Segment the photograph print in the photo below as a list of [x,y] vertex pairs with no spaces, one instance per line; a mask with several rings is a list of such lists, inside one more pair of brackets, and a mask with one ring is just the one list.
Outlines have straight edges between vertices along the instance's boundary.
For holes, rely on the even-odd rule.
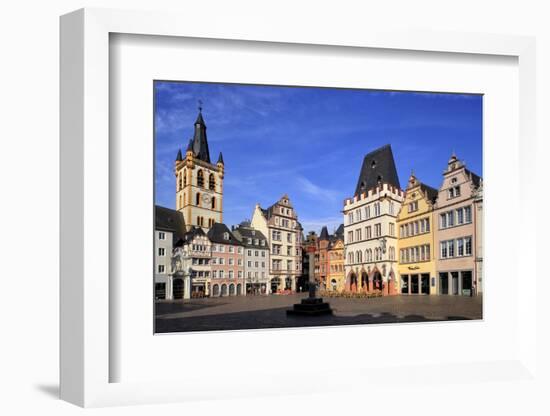
[[161,333],[445,321],[482,319],[483,281],[483,95],[474,94],[169,81],[154,81],[154,120],[155,208],[153,285],[154,289],[155,333]]

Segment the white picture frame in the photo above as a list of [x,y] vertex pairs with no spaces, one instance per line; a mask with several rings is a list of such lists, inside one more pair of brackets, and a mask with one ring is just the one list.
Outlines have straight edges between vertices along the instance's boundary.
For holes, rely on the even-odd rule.
[[[120,34],[228,40],[254,42],[275,42],[280,44],[329,45],[335,48],[365,48],[389,50],[422,51],[449,54],[496,55],[513,57],[518,59],[519,107],[519,194],[524,208],[535,204],[536,182],[527,179],[536,154],[535,43],[534,38],[505,35],[385,31],[357,28],[331,33],[313,26],[307,32],[295,27],[282,29],[269,21],[236,31],[230,22],[218,19],[207,25],[179,14],[98,9],[83,9],[64,16],[61,20],[61,290],[60,320],[61,398],[77,405],[87,407],[129,404],[170,402],[202,399],[280,394],[314,393],[327,383],[320,377],[305,384],[300,378],[289,379],[289,374],[284,369],[277,373],[253,373],[263,382],[241,380],[233,386],[227,387],[231,377],[209,382],[211,389],[204,389],[206,375],[191,374],[179,381],[113,382],[110,367],[119,358],[111,346],[110,315],[118,306],[112,304],[110,280],[110,172],[113,168],[109,155],[109,111],[110,83],[109,68],[110,34]],[[534,252],[521,242],[536,241],[536,228],[533,217],[526,212],[516,220],[519,242],[517,261],[526,275],[535,276],[530,291],[517,291],[517,321],[523,323],[518,327],[517,344],[509,356],[498,360],[467,363],[442,362],[436,365],[420,363],[412,368],[387,367],[369,368],[368,375],[361,366],[327,370],[327,374],[337,380],[331,388],[342,389],[354,380],[374,385],[374,381],[388,383],[397,378],[402,380],[402,386],[442,386],[457,382],[467,384],[505,380],[519,383],[528,379],[536,383],[536,288],[536,263],[533,259]],[[294,330],[294,338],[303,330]]]

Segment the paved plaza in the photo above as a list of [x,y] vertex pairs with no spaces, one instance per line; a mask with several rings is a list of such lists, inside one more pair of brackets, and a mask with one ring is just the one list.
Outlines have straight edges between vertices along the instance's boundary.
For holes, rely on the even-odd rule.
[[367,299],[327,298],[334,312],[332,316],[309,317],[303,316],[287,316],[286,311],[308,295],[304,294],[289,295],[221,297],[172,301],[161,301],[156,303],[156,333],[173,332],[250,329],[359,324],[370,324],[482,319],[482,297],[442,296],[424,296],[420,295],[383,297]]

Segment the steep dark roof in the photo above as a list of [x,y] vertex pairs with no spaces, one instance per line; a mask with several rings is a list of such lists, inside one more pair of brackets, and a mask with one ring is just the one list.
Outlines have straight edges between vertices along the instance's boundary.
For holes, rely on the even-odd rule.
[[344,224],[340,224],[338,228],[336,230],[334,234],[337,236],[343,236],[344,234]]
[[177,158],[176,156],[176,161],[181,161],[183,160],[182,155],[181,149],[178,149]]
[[479,187],[481,182],[481,177],[467,169],[465,169],[466,174],[470,176],[472,180],[472,181],[476,187]]
[[329,240],[329,236],[327,227],[325,226],[323,226],[319,237],[320,240]]
[[197,158],[206,162],[210,164],[210,157],[207,139],[206,126],[203,119],[201,110],[199,113],[197,119],[194,125],[194,135],[192,141],[192,149],[194,153]]
[[[263,233],[251,227],[244,226],[240,226],[234,230],[233,233],[238,240],[246,247],[256,248],[269,250],[269,247],[267,239]],[[254,239],[258,239],[258,244],[254,244]],[[253,241],[248,244],[248,237]],[[260,242],[260,241],[265,241],[263,247]]]
[[389,184],[400,189],[400,186],[391,146],[388,144],[369,153],[364,157],[355,192],[356,195],[376,187],[379,181],[383,183]]
[[420,187],[427,197],[432,203],[435,202],[438,196],[438,190],[425,184],[421,183],[420,182]]
[[[221,223],[214,223],[213,227],[208,231],[207,235],[211,242],[221,244],[242,245],[240,241],[237,238],[225,224]],[[228,239],[224,239],[224,233],[228,233]]]
[[219,155],[217,163],[219,163],[224,164],[222,152],[220,152]]
[[156,205],[155,208],[155,229],[158,230],[172,232],[173,234],[173,242],[177,241],[183,237],[185,233],[185,227],[184,218],[182,213],[178,211],[164,207]]

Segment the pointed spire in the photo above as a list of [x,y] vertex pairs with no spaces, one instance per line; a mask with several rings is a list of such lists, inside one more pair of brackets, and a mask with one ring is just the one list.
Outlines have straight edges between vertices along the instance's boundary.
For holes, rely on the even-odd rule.
[[220,152],[219,155],[217,163],[219,164],[221,164],[219,163],[224,164],[222,152]]
[[176,156],[176,161],[181,161],[183,160],[182,155],[181,149],[178,149],[177,158]]
[[202,103],[199,99],[199,113],[195,122],[194,127],[194,134],[192,142],[192,149],[197,158],[210,164],[210,157],[208,145],[207,140],[206,125],[202,116]]
[[190,139],[187,147],[186,152],[190,152],[189,151],[193,152],[193,139]]
[[319,239],[322,240],[328,240],[329,238],[328,230],[326,226],[323,226],[321,231]]
[[195,122],[195,124],[205,125],[202,115],[202,100],[199,99],[198,102],[198,107],[199,113]]

